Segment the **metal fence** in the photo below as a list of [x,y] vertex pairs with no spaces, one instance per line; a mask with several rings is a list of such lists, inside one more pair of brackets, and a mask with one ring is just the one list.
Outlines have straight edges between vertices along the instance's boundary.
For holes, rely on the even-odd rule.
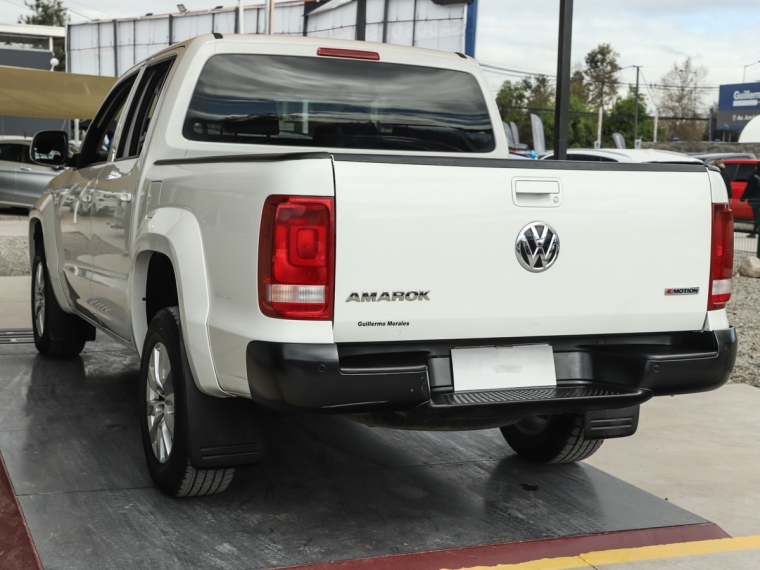
[[750,238],[749,236],[754,226],[754,222],[743,220],[735,220],[734,247],[734,267],[736,271],[742,262],[746,257],[758,255],[758,238],[754,237]]

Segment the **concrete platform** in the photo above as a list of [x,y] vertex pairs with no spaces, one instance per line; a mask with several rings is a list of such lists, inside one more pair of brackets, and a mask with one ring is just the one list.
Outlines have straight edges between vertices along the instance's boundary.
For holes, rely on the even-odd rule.
[[30,329],[32,325],[31,308],[31,276],[0,276],[0,329]]
[[407,432],[367,428],[339,416],[284,417],[269,424],[272,452],[264,464],[241,470],[227,493],[202,499],[176,500],[167,498],[154,489],[148,476],[140,443],[137,404],[138,362],[134,354],[100,335],[80,357],[64,361],[42,358],[31,344],[0,345],[0,450],[42,563],[47,568],[265,568],[479,546],[582,535],[600,535],[615,538],[618,533],[672,529],[686,541],[690,531],[713,528],[708,521],[587,464],[539,467],[524,462],[512,454],[497,430],[451,433]]

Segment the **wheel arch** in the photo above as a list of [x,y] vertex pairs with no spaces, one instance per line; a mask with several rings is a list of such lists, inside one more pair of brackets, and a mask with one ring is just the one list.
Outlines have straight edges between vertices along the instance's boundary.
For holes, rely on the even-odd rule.
[[[176,300],[180,309],[182,332],[196,386],[203,393],[219,397],[230,396],[219,386],[212,354],[208,330],[208,318],[210,303],[210,294],[200,224],[188,209],[165,207],[155,210],[152,218],[143,221],[134,244],[131,296],[132,333],[136,349],[141,356],[149,324],[148,320],[150,311],[156,312],[162,308],[162,302],[153,303],[148,307],[149,296],[155,295],[155,290],[151,291],[150,287],[155,287],[157,278],[159,284],[176,288]],[[168,276],[167,263],[171,269],[172,283],[164,283],[156,273],[157,267],[162,267],[161,273]]]
[[52,197],[46,194],[38,204],[40,208],[33,208],[29,213],[28,241],[30,269],[33,265],[37,246],[41,245],[45,253],[45,258],[48,271],[48,276],[56,299],[61,309],[66,313],[75,314],[70,307],[69,301],[65,294],[63,281],[61,276],[59,260],[62,251],[58,246],[61,240],[57,241],[52,209]]

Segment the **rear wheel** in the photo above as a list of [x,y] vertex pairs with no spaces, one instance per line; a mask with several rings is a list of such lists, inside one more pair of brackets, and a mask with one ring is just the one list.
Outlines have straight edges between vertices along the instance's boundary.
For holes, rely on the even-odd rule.
[[32,269],[32,286],[31,295],[33,334],[36,348],[43,355],[55,357],[70,357],[78,355],[83,349],[85,345],[85,340],[77,340],[53,339],[51,332],[54,328],[58,330],[65,330],[70,321],[79,317],[63,312],[49,283],[49,277],[45,261],[44,251],[38,247],[35,256]]
[[179,311],[175,306],[159,311],[150,324],[143,350],[140,389],[142,436],[144,451],[150,475],[157,487],[168,496],[185,497],[207,495],[222,492],[231,484],[235,472],[234,468],[201,470],[190,466],[188,451],[187,416],[185,390],[188,382],[193,382],[181,334]]
[[532,462],[546,464],[570,463],[583,460],[594,454],[604,441],[600,439],[591,440],[584,437],[584,414],[558,414],[556,415],[535,415],[526,417],[513,424],[501,428],[502,433],[510,447],[520,456]]

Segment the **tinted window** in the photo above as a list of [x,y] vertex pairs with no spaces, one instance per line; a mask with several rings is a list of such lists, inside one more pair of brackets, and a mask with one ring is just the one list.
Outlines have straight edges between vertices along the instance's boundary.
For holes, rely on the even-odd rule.
[[457,152],[491,152],[495,147],[493,131],[483,94],[474,76],[467,73],[434,68],[342,59],[256,55],[216,55],[206,63],[191,101],[183,129],[185,138],[201,141],[367,149]]
[[739,164],[738,169],[734,177],[733,176],[733,181],[738,182],[747,182],[754,171],[755,171],[756,165],[755,163],[744,164]]
[[120,138],[119,150],[116,158],[123,158],[136,157],[140,155],[158,100],[173,60],[161,62],[146,69],[129,112],[123,133]]
[[589,155],[573,153],[568,153],[567,160],[576,161],[606,162],[618,162],[612,158],[596,155]]
[[725,167],[731,181],[736,181],[736,177],[739,165],[737,164],[725,164]]
[[115,133],[118,122],[136,77],[134,75],[120,83],[110,95],[91,123],[82,146],[79,165],[82,167],[107,161],[109,152]]
[[0,160],[11,162],[21,162],[22,160],[21,154],[24,150],[28,151],[28,147],[18,144],[2,143],[4,144],[0,144]]

